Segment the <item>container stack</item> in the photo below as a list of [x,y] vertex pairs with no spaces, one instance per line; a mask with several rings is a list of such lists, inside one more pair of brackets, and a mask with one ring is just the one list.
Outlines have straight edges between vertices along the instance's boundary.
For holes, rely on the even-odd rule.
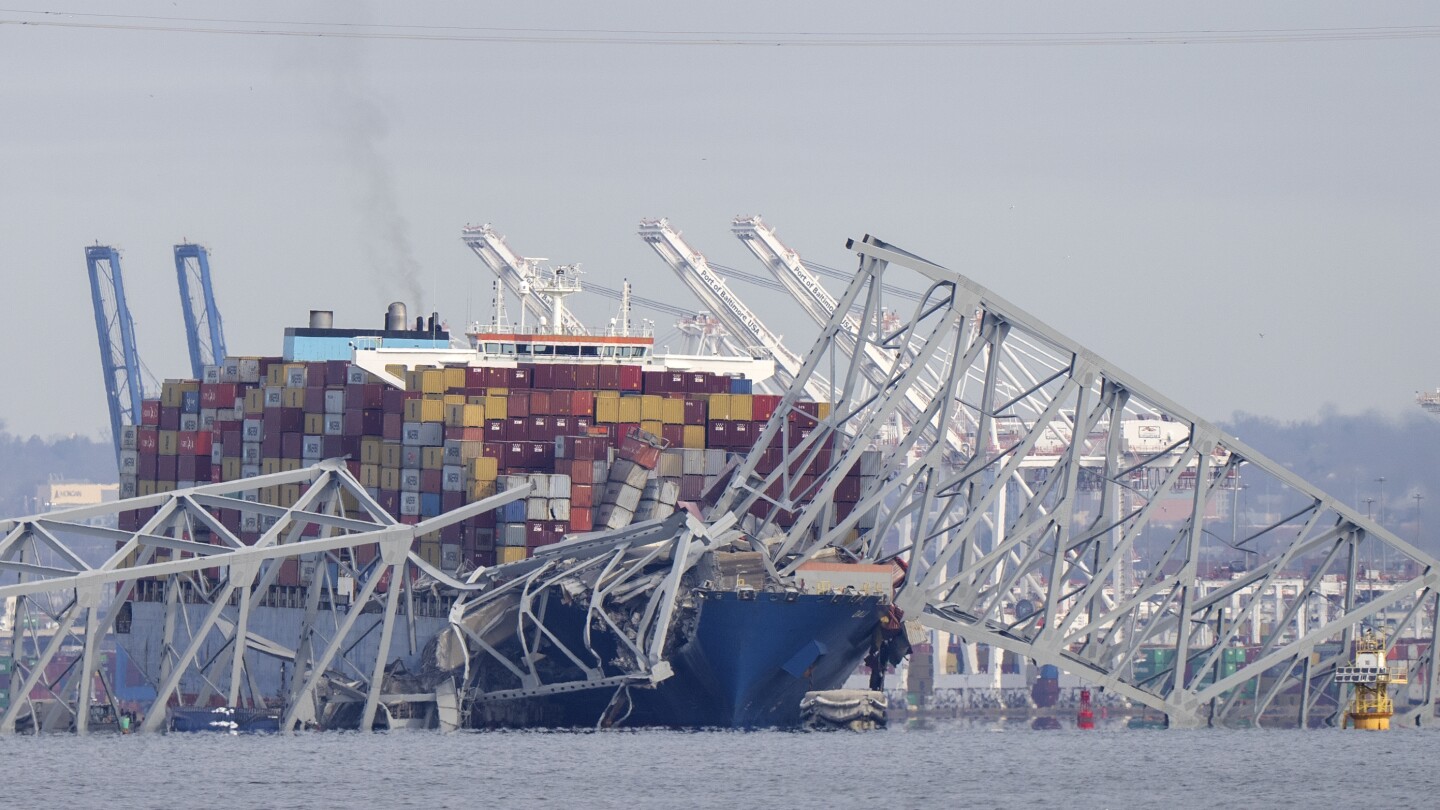
[[[648,371],[636,365],[543,363],[504,367],[389,368],[406,383],[402,390],[345,361],[295,363],[272,357],[232,357],[206,370],[203,380],[166,380],[158,398],[143,402],[140,423],[121,434],[121,496],[145,495],[299,469],[326,458],[345,458],[350,470],[379,505],[402,522],[412,524],[515,487],[529,487],[526,498],[420,538],[415,551],[430,564],[449,570],[513,561],[569,534],[617,528],[672,513],[681,502],[698,500],[724,470],[728,455],[749,452],[781,398],[750,393],[750,381],[702,372]],[[790,416],[787,434],[795,445],[829,413],[825,403],[802,403]],[[252,510],[221,510],[220,519],[231,530],[254,538],[274,521]],[[291,507],[301,495],[299,484],[245,491],[244,501]],[[830,465],[830,447],[821,448],[796,472],[812,481]],[[842,512],[858,498],[863,470],[856,469],[836,497]],[[785,448],[767,449],[759,470],[767,474],[786,461]],[[137,529],[150,515],[138,511],[125,514],[126,528]],[[294,566],[281,577],[296,585],[305,572]]]

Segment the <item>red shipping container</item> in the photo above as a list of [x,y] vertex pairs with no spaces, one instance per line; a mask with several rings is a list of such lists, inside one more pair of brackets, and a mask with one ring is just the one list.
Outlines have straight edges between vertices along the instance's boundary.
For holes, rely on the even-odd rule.
[[644,371],[642,374],[642,391],[646,394],[658,394],[663,393],[668,390],[667,386],[668,380],[667,373],[660,371]]
[[[588,508],[594,506],[594,486],[590,484],[584,484],[574,483],[574,476],[572,475],[571,497],[572,517],[575,508]],[[584,465],[587,471],[592,467],[588,463]]]
[[597,388],[604,390],[619,390],[621,385],[620,378],[621,380],[620,366],[606,364],[595,367],[597,376]]
[[205,383],[200,386],[200,400],[202,408],[233,408],[237,395],[237,385],[233,383]]
[[[360,437],[352,437],[328,435],[322,437],[322,452],[324,458],[334,458],[350,456],[351,460],[358,461]],[[358,478],[359,474],[358,469],[355,474]]]
[[243,438],[241,432],[237,430],[227,430],[222,432],[221,436],[222,454],[228,457],[237,457],[241,455],[242,450]]
[[137,448],[139,452],[144,453],[154,454],[158,452],[158,429],[153,427],[141,427],[137,429]]
[[304,435],[297,432],[287,432],[281,434],[281,454],[283,458],[297,459],[301,458],[303,454],[303,445]]
[[391,412],[387,410],[383,415],[382,430],[382,438],[389,441],[400,441],[403,437],[403,414],[396,412]]
[[704,484],[704,475],[683,475],[680,481],[680,491],[679,496],[681,500],[692,501],[698,500],[703,496]]
[[726,420],[715,420],[708,423],[707,427],[706,446],[712,448],[728,448],[730,444],[730,422]]
[[610,445],[616,448],[620,447],[625,437],[629,435],[634,431],[638,431],[640,427],[638,423],[619,423],[613,426],[615,427],[610,435]]
[[304,411],[309,414],[321,414],[325,413],[325,388],[308,387],[305,389],[304,402]]
[[732,421],[730,424],[730,447],[743,448],[748,449],[757,436],[757,435],[752,429],[751,423],[746,421]]
[[142,453],[138,456],[136,466],[137,478],[145,480],[155,480],[158,474],[158,456],[153,453]]
[[593,530],[593,514],[591,508],[572,508],[570,515],[569,527],[572,532],[589,532]]
[[531,388],[531,367],[523,366],[518,366],[512,369],[506,369],[501,385],[489,387],[501,387],[511,389],[520,389]]
[[627,391],[641,391],[643,387],[643,378],[642,367],[631,365],[623,365],[619,367],[619,380],[618,390]]
[[592,417],[588,416],[574,416],[573,430],[575,435],[592,435]]
[[572,501],[574,497],[573,492],[574,485],[590,485],[595,483],[593,476],[593,461],[570,459],[564,463],[566,469],[561,471],[568,473],[572,482]]
[[481,449],[482,456],[496,459],[497,464],[497,468],[503,470],[507,468],[507,462],[506,449],[509,444],[502,442],[486,442]]
[[506,462],[505,466],[511,469],[522,469],[528,467],[527,443],[523,441],[518,442],[511,440],[504,445],[505,449],[504,461]]
[[443,475],[443,471],[438,469],[422,469],[420,472],[420,483],[421,491],[427,493],[437,493],[442,491]]
[[506,440],[511,442],[518,441],[523,441],[529,438],[529,418],[525,417],[510,416],[507,421],[506,434]]
[[555,412],[552,408],[552,403],[551,392],[547,390],[536,390],[529,393],[529,410],[528,415],[535,416],[546,416]]
[[347,378],[349,362],[344,360],[330,360],[325,362],[325,386],[340,386],[345,384]]
[[848,477],[841,480],[835,491],[834,500],[841,502],[848,502],[852,503],[858,501],[861,489],[861,480],[858,478],[850,478]]
[[404,404],[410,392],[395,388],[385,387],[382,390],[382,409],[388,413],[392,413],[403,414]]
[[526,417],[531,415],[531,398],[535,392],[527,390],[511,391],[507,404],[507,415],[512,418],[517,417]]
[[599,387],[599,369],[602,367],[591,364],[581,364],[574,366],[575,378],[574,388],[582,390],[593,390]]
[[350,409],[383,409],[385,404],[385,387],[381,384],[364,384],[362,385],[347,385],[345,389],[345,408]]
[[538,472],[552,472],[554,467],[553,442],[537,442],[533,441],[527,444],[526,459],[527,467]]
[[158,426],[160,421],[161,405],[158,399],[152,400],[143,400],[141,410],[141,424],[149,426]]
[[706,424],[707,416],[708,404],[706,400],[698,399],[686,399],[684,403],[684,411],[683,424],[687,425],[702,426]]
[[559,390],[572,390],[577,387],[576,383],[577,377],[575,364],[563,363],[554,365],[552,383],[552,387]]
[[282,434],[267,432],[263,437],[261,443],[261,450],[262,456],[270,458],[278,458],[282,456],[284,446],[282,440]]
[[163,481],[173,482],[177,480],[177,456],[159,456],[156,476],[156,480]]
[[550,416],[551,428],[551,438],[569,435],[573,432],[573,418],[568,416]]
[[179,430],[180,410],[178,407],[168,407],[160,406],[159,427],[163,430]]
[[213,439],[213,434],[208,431],[199,431],[195,432],[181,432],[177,438],[177,446],[179,454],[186,455],[202,455],[208,458],[211,454]]
[[527,548],[536,548],[553,542],[549,537],[549,521],[526,521],[526,542]]
[[[450,491],[441,493],[441,504],[442,512],[449,512],[459,508],[464,505],[465,499],[465,492]],[[460,529],[460,524],[452,524],[451,528]]]
[[544,363],[538,363],[533,367],[531,379],[531,384],[534,389],[543,389],[547,390],[553,388],[554,368],[554,364]]
[[485,429],[481,427],[448,427],[444,427],[443,436],[444,440],[475,441],[481,441],[485,439]]
[[674,447],[679,447],[683,445],[684,425],[663,424],[662,429],[662,437],[669,446]]
[[551,542],[559,542],[569,530],[568,523],[564,521],[549,521],[547,529],[548,533],[552,539]]
[[466,375],[466,382],[465,384],[467,391],[488,388],[489,386],[486,375],[486,369],[477,367],[468,367],[465,369]]
[[767,421],[772,417],[779,404],[781,397],[777,395],[768,395],[758,394],[752,396],[752,418],[756,421],[762,422]]
[[526,438],[532,441],[548,441],[553,440],[554,435],[552,431],[551,417],[545,416],[529,416]]
[[508,438],[507,431],[507,421],[502,419],[487,419],[484,431],[484,441],[503,441]]
[[570,392],[570,407],[569,414],[573,416],[591,416],[594,412],[594,395],[591,391],[585,390],[578,390]]

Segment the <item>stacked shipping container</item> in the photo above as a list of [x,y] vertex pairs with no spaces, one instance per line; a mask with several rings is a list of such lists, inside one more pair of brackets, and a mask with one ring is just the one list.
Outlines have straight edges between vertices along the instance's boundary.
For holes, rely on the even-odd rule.
[[[531,485],[530,497],[420,539],[416,551],[429,563],[445,569],[510,562],[569,533],[622,527],[632,520],[668,515],[680,502],[698,500],[724,469],[727,454],[749,452],[781,398],[750,393],[750,381],[700,372],[648,371],[633,365],[547,363],[514,367],[390,369],[406,381],[405,390],[390,387],[360,368],[342,361],[287,363],[279,358],[243,357],[206,369],[205,380],[167,380],[158,399],[143,402],[140,426],[126,428],[122,437],[121,496],[144,495],[298,469],[325,458],[345,457],[350,470],[380,505],[403,522],[413,524],[514,486]],[[789,417],[793,445],[828,414],[824,403],[802,403]],[[267,520],[253,511],[222,510],[221,519],[230,530],[253,537],[267,528]],[[288,508],[300,497],[297,484],[248,491],[244,499]],[[820,448],[806,464],[791,470],[803,487],[831,464],[829,448]],[[855,469],[836,492],[837,512],[847,514],[860,493],[860,469]],[[785,447],[767,449],[759,470],[766,474],[785,462]],[[125,527],[138,528],[149,515],[128,512]],[[281,578],[299,578],[298,569]]]

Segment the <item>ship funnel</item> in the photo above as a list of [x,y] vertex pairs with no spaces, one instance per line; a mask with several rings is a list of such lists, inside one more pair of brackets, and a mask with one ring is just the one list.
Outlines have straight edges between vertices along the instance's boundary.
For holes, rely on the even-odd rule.
[[397,301],[390,304],[387,311],[385,319],[385,329],[388,331],[405,331],[407,327],[407,312],[406,305],[402,302]]
[[326,310],[311,310],[309,318],[309,327],[313,329],[328,329],[333,328],[333,312]]

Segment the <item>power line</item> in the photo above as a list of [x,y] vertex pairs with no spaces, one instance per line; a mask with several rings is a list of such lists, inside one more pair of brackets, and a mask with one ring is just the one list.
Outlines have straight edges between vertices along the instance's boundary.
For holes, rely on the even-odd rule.
[[492,27],[266,20],[110,14],[22,9],[0,9],[0,14],[31,15],[34,19],[0,18],[0,25],[156,32],[388,40],[548,44],[835,47],[948,47],[1242,44],[1427,39],[1440,37],[1440,26],[1428,25],[1375,27],[1153,31],[1033,32],[892,32],[710,31],[619,29],[504,28]]

